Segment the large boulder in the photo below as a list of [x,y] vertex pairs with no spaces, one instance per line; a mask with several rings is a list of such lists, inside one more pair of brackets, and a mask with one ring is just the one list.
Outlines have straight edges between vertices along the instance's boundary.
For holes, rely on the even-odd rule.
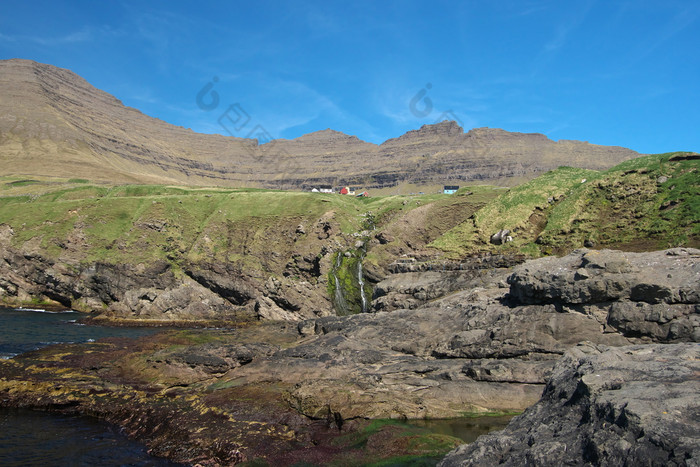
[[482,436],[473,443],[461,446],[449,453],[438,466],[444,467],[501,465],[506,466],[595,465],[700,466],[700,380],[700,346],[692,343],[665,345],[657,344],[611,348],[584,342],[569,351],[557,364],[539,402],[517,417],[504,430]]
[[562,258],[548,257],[528,262],[515,268],[509,279],[511,302],[519,304],[553,304],[563,311],[572,310],[599,317],[603,325],[619,332],[628,337],[638,338],[651,342],[676,342],[690,340],[700,342],[700,250],[689,248],[676,248],[663,251],[644,253],[633,253],[617,251],[580,249]]
[[580,249],[562,258],[548,257],[529,262],[516,268],[508,280],[511,285],[511,295],[520,303],[544,303],[585,304],[609,302],[622,299],[628,299],[635,302],[658,303],[697,303],[700,298],[700,250],[689,248],[676,248],[663,251],[647,253],[632,253],[617,251]]
[[501,229],[490,237],[490,243],[497,245],[501,245],[508,242],[512,241],[512,237],[509,235],[511,231],[508,229]]

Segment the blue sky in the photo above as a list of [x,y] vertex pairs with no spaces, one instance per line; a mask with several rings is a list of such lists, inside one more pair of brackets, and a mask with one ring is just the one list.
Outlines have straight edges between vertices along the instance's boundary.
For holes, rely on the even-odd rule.
[[[700,149],[700,1],[652,1],[412,1],[202,2],[161,1],[0,2],[0,58],[26,58],[70,69],[127,104],[151,116],[201,132],[247,136],[253,127],[262,128],[272,137],[292,138],[329,127],[377,144],[448,115],[459,120],[466,129],[486,126],[514,131],[543,133],[553,139],[576,139],[598,144],[625,146],[644,153]],[[218,124],[220,117],[234,104],[248,123],[238,130]],[[214,108],[198,105],[197,95],[209,82],[219,98],[216,107],[209,91],[199,100]]]

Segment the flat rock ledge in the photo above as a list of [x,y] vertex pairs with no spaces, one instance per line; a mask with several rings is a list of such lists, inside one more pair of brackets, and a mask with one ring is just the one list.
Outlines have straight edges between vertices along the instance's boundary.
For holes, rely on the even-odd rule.
[[483,436],[473,443],[456,448],[441,461],[440,467],[465,466],[623,465],[628,466],[700,466],[700,343],[634,345],[615,348],[584,342],[570,349],[557,363],[539,402],[517,417],[504,430]]

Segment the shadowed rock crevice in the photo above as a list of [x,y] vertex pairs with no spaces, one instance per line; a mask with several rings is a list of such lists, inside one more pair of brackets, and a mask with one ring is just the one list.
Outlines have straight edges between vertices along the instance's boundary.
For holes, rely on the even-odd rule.
[[256,296],[255,286],[247,282],[241,271],[235,268],[232,264],[228,263],[215,264],[209,263],[194,265],[185,269],[185,273],[199,284],[225,299],[234,305],[239,306],[244,306],[253,300]]

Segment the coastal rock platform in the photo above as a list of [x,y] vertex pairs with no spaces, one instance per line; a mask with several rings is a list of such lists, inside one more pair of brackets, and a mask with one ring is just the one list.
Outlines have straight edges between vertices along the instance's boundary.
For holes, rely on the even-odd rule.
[[[593,462],[615,453],[652,453],[642,433],[651,414],[636,408],[646,402],[650,409],[699,418],[688,394],[698,391],[696,360],[699,332],[700,251],[685,247],[650,253],[630,253],[581,249],[561,258],[550,257],[529,261],[508,271],[485,275],[479,283],[434,299],[414,309],[310,319],[298,322],[271,322],[234,328],[172,331],[134,341],[113,339],[88,344],[56,346],[0,362],[0,405],[30,407],[99,416],[123,426],[128,433],[148,443],[154,453],[184,462],[212,461],[223,465],[260,458],[279,466],[303,462],[318,464],[337,458],[356,466],[372,456],[389,455],[394,438],[385,432],[371,444],[375,452],[350,450],[349,438],[365,433],[371,419],[451,418],[471,414],[539,412],[561,436],[584,436],[588,419],[612,431],[618,421],[633,434],[619,433],[619,444],[570,445],[578,462]],[[667,459],[695,458],[693,430],[661,421],[657,431],[650,431],[648,443],[667,446]],[[533,435],[523,442],[510,435],[496,455],[506,459],[508,450],[549,441],[533,428]],[[574,402],[588,396],[592,412],[582,419],[559,411],[575,409],[544,404]],[[622,400],[595,399],[599,393],[607,397],[623,394],[623,400],[639,401],[623,411]],[[440,441],[445,453],[456,444],[453,439]],[[536,459],[547,459],[550,445]],[[612,412],[596,409],[598,401]]]

